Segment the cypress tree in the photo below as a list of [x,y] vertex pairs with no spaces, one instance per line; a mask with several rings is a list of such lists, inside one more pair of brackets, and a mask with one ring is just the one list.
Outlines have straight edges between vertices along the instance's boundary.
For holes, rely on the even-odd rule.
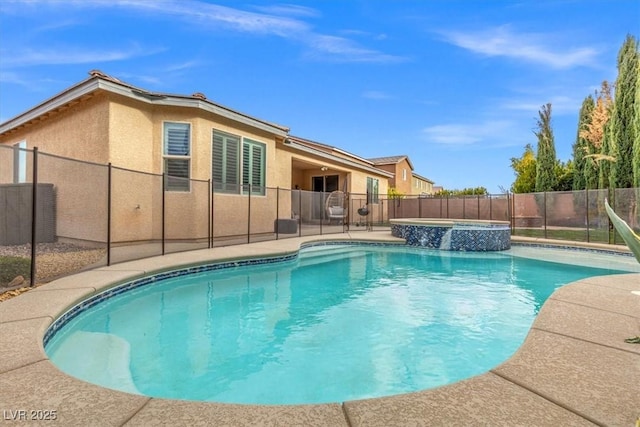
[[611,174],[612,163],[615,163],[617,152],[616,144],[612,137],[612,133],[610,129],[610,121],[604,125],[602,146],[601,149],[601,153],[609,157],[612,161],[606,161],[598,160],[599,167],[598,184],[598,189],[615,188],[615,186]]
[[553,191],[556,183],[556,176],[555,172],[556,160],[555,143],[551,123],[551,103],[546,103],[539,112],[539,117],[537,121],[538,130],[534,132],[538,140],[536,164],[536,183],[535,188],[536,192]]
[[636,86],[635,93],[634,118],[633,123],[634,133],[633,156],[633,164],[632,162],[634,177],[633,187],[640,188],[640,59],[637,64]]
[[628,35],[618,55],[618,74],[615,87],[615,93],[612,114],[609,124],[608,135],[610,139],[607,153],[616,159],[611,165],[609,181],[612,188],[631,188],[634,180],[633,173],[633,147],[635,139],[633,122],[636,84],[638,71],[638,52],[635,38]]
[[574,170],[572,188],[574,190],[581,190],[588,188],[585,168],[587,161],[584,156],[588,153],[588,142],[585,137],[585,133],[588,129],[588,126],[591,122],[591,116],[595,107],[595,103],[593,98],[590,94],[583,102],[580,110],[578,124],[578,130],[576,138],[576,141],[573,146]]

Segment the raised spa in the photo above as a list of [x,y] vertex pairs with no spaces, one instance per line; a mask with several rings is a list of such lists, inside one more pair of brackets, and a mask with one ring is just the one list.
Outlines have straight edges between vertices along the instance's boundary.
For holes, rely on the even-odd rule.
[[435,219],[390,219],[392,236],[406,239],[408,245],[455,251],[498,251],[510,249],[510,223],[505,221],[483,220]]

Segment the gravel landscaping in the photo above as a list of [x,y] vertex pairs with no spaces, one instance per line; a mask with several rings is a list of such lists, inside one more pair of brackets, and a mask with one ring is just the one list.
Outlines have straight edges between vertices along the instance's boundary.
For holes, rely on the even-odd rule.
[[[41,285],[57,278],[78,272],[102,261],[106,256],[106,248],[89,248],[67,243],[39,243],[36,248],[36,263],[37,285]],[[31,255],[31,246],[27,244],[16,246],[0,246],[0,257],[14,257],[30,259]],[[9,282],[5,283],[0,282],[0,302],[29,290],[29,284],[27,280],[8,289]]]

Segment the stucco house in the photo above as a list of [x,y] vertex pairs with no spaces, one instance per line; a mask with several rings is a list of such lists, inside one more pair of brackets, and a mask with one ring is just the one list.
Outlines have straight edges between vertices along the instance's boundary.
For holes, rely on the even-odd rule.
[[425,195],[430,195],[434,194],[434,190],[433,181],[414,172],[412,172],[412,194]]
[[[386,194],[389,179],[393,179],[393,173],[377,168],[372,162],[337,148],[290,135],[288,127],[253,117],[213,102],[203,94],[179,95],[147,91],[95,70],[86,79],[0,125],[0,145],[14,147],[16,155],[0,158],[0,184],[23,181],[30,173],[30,163],[20,159],[24,154],[19,150],[37,147],[41,152],[102,165],[113,164],[122,177],[111,181],[112,193],[120,199],[112,208],[113,240],[122,242],[152,240],[162,225],[167,238],[206,238],[208,223],[198,212],[207,211],[207,191],[202,190],[210,180],[216,219],[225,221],[224,234],[246,233],[247,198],[251,199],[250,208],[255,213],[251,218],[251,233],[273,232],[274,218],[301,217],[321,220],[323,198],[305,196],[309,192],[327,192],[338,190],[356,194]],[[63,237],[102,241],[105,235],[103,198],[88,193],[85,197],[97,197],[93,213],[84,212],[80,222],[73,208],[80,190],[72,185],[79,177],[70,164],[68,168],[41,167],[39,181],[57,183],[57,234]],[[105,189],[106,171],[96,166],[82,173],[83,188]],[[163,225],[157,221],[158,197],[168,206]],[[126,171],[136,171],[155,175],[148,179],[132,173],[125,179]],[[158,191],[158,175],[166,177],[162,183],[165,192]],[[184,219],[197,217],[193,222]]]
[[369,161],[376,167],[384,170],[393,173],[394,177],[390,179],[389,186],[394,188],[399,192],[405,195],[413,194],[412,190],[412,176],[413,166],[408,156],[406,155],[399,155],[395,156],[388,156],[384,157],[370,158]]

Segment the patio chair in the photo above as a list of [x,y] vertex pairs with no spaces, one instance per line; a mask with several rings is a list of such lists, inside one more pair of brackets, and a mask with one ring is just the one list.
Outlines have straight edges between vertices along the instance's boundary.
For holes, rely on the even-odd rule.
[[347,216],[348,210],[345,206],[345,193],[341,191],[333,191],[328,196],[325,203],[326,213],[329,220],[330,225],[333,219],[338,220],[338,223],[342,223]]

